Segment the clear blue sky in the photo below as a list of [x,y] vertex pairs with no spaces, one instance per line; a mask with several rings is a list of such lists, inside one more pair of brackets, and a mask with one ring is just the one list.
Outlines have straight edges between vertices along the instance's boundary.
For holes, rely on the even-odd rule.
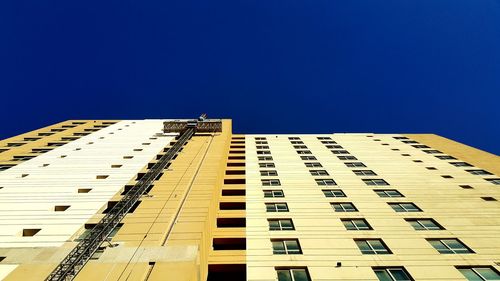
[[118,119],[192,117],[204,111],[213,117],[231,117],[236,132],[259,133],[317,132],[436,133],[500,155],[500,0],[276,0],[270,1],[236,0],[199,1],[187,0],[45,1],[4,0],[0,2],[0,74],[1,116],[0,139],[66,119]]

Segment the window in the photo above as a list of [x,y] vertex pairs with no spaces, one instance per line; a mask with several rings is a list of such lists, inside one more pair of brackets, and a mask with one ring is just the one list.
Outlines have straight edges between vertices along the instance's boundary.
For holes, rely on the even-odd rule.
[[255,137],[255,140],[266,140],[266,137]]
[[7,147],[16,147],[24,145],[26,143],[9,143],[8,142]]
[[457,239],[453,238],[449,239],[427,239],[427,240],[439,253],[444,254],[459,254],[474,253],[474,252]]
[[472,165],[466,162],[450,162],[451,165],[458,167],[472,167]]
[[16,165],[1,164],[0,167],[0,171],[6,170]]
[[295,230],[292,219],[268,219],[269,226],[269,230],[272,231],[278,231],[291,230]]
[[302,254],[301,247],[300,249],[299,241],[296,239],[279,239],[274,240],[271,240],[273,249],[273,254],[279,254],[277,255],[288,254]]
[[260,175],[263,176],[278,176],[278,175],[277,171],[273,170],[263,170],[265,171],[260,171]]
[[311,281],[308,272],[306,268],[276,268],[277,275],[278,277],[277,281]]
[[212,243],[213,250],[218,251],[231,250],[245,250],[246,248],[246,242],[245,238],[213,238]]
[[259,145],[255,147],[258,149],[269,149],[269,146],[265,145]]
[[58,212],[62,212],[67,210],[70,206],[68,205],[57,205],[54,207],[54,211]]
[[438,157],[436,158],[443,160],[458,160],[455,157],[447,155],[439,155],[434,157]]
[[329,186],[336,185],[336,182],[332,179],[317,179],[315,180],[317,184],[317,185],[322,186]]
[[487,181],[491,183],[496,185],[500,185],[500,178],[492,178],[490,179],[484,179]]
[[331,137],[317,137],[318,140],[331,140]]
[[261,161],[271,161],[273,160],[272,156],[258,156],[258,160]]
[[483,280],[487,281],[492,280],[500,280],[500,273],[494,268],[490,266],[460,266],[456,268],[470,281],[478,281]]
[[245,210],[246,208],[246,203],[244,202],[219,202],[219,209],[222,210]]
[[481,199],[483,199],[485,201],[498,201],[493,197],[481,197]]
[[36,153],[43,153],[51,151],[54,148],[33,148],[32,147],[31,152]]
[[279,180],[277,179],[264,179],[262,180],[261,181],[263,186],[280,186],[281,184]]
[[257,154],[260,155],[266,155],[271,154],[271,152],[267,150],[261,150],[257,151]]
[[480,169],[476,169],[474,170],[465,170],[468,172],[474,175],[491,175],[493,174],[485,170]]
[[380,197],[404,197],[400,192],[394,189],[390,189],[392,190],[374,190],[375,193]]
[[318,159],[314,156],[301,156],[301,160],[316,160]]
[[320,164],[322,163],[316,162],[309,162],[305,163],[305,166],[308,167],[324,167]]
[[259,167],[262,168],[274,168],[275,166],[275,164],[273,163],[259,163]]
[[46,132],[48,133],[38,133],[38,136],[49,136],[54,134],[55,133],[50,133]]
[[329,175],[327,171],[325,170],[311,170],[309,171],[312,176],[327,176]]
[[35,235],[42,230],[40,229],[23,229],[22,234],[23,237],[30,237]]
[[433,167],[426,167],[426,169],[431,170],[437,170],[437,168]]
[[302,141],[291,141],[291,144],[304,144],[304,142]]
[[466,189],[473,189],[473,187],[469,185],[459,185],[461,188]]
[[406,140],[408,141],[402,141],[403,143],[410,144],[418,144],[418,142],[416,141],[410,140]]
[[63,145],[66,143],[58,143],[54,142],[50,142],[46,145],[49,147],[58,147]]
[[312,154],[312,152],[308,150],[298,150],[297,153],[300,154]]
[[289,140],[300,140],[300,138],[298,137],[288,137]]
[[416,230],[442,230],[445,229],[434,220],[433,219],[419,218],[412,218],[410,219],[404,219]]
[[413,160],[413,162],[417,163],[421,163],[424,161],[420,160]]
[[342,190],[338,189],[323,189],[322,191],[326,198],[327,197],[346,197],[345,193]]
[[365,219],[340,219],[347,230],[372,230],[372,228]]
[[353,170],[354,173],[359,176],[374,176],[374,175],[376,176],[377,174],[371,170]]
[[384,268],[373,268],[374,272],[379,280],[382,281],[413,281],[412,277],[409,274],[403,267],[386,267]]
[[12,160],[15,161],[24,161],[32,159],[36,157],[37,156],[33,156],[25,155],[23,156],[13,156]]
[[442,152],[438,150],[421,150],[424,152],[430,154],[442,154]]
[[245,189],[222,189],[221,193],[223,197],[224,196],[245,196],[246,192],[245,193]]
[[348,167],[366,167],[366,165],[360,162],[345,162],[344,164]]
[[284,193],[283,190],[266,190],[262,191],[264,192],[264,197],[284,197]]
[[404,140],[409,139],[407,137],[397,136],[392,138],[399,140]]
[[350,155],[348,156],[337,156],[339,160],[359,160],[355,157]]
[[344,148],[340,145],[326,145],[326,148],[331,149],[342,149]]
[[342,202],[337,203],[331,203],[331,205],[335,211],[336,212],[356,212],[358,211],[354,205],[353,203],[347,202]]
[[363,179],[363,181],[366,185],[373,186],[380,186],[389,185],[385,180],[381,179]]
[[394,211],[399,212],[420,212],[423,211],[419,208],[413,203],[388,203],[393,209]]
[[418,148],[431,148],[429,146],[425,145],[412,145],[413,147]]
[[348,154],[350,153],[346,150],[332,150],[331,152],[334,154]]
[[266,212],[287,212],[289,211],[288,207],[286,203],[265,203],[266,208]]
[[[269,143],[266,141],[256,141],[256,144],[259,145],[266,145]],[[240,142],[243,143],[245,142]],[[240,143],[239,141],[238,143]]]
[[307,149],[307,146],[305,145],[294,145],[294,147],[293,145],[294,149]]
[[449,179],[454,178],[450,175],[441,175],[442,178],[446,178]]
[[391,254],[391,252],[387,246],[385,245],[381,239],[355,239],[355,242],[360,250],[362,254]]

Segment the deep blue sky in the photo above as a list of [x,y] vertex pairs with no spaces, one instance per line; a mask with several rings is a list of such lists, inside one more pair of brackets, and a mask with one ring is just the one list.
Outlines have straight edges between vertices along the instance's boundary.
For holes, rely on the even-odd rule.
[[0,2],[0,74],[1,116],[0,139],[66,119],[116,119],[193,117],[204,111],[213,117],[231,117],[234,121],[234,131],[250,133],[325,132],[436,133],[500,155],[500,0],[273,0],[269,1],[241,0],[192,0],[40,1],[6,0]]

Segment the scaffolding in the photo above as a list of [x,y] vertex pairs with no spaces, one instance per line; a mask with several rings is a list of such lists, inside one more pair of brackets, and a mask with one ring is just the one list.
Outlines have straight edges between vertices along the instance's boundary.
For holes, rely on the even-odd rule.
[[78,243],[74,249],[69,253],[51,273],[46,279],[48,281],[63,281],[73,280],[78,273],[89,260],[96,251],[104,242],[108,241],[108,237],[126,215],[131,208],[136,204],[144,193],[191,137],[197,132],[219,132],[223,129],[221,120],[213,119],[206,119],[206,115],[202,114],[198,119],[168,121],[164,122],[164,133],[170,133],[175,132],[179,133],[179,137],[172,147],[161,157],[131,189],[96,225],[90,232],[88,236]]

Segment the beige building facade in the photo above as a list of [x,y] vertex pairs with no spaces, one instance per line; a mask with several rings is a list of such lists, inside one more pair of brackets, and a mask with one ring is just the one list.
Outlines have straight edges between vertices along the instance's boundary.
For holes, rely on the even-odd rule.
[[[162,280],[182,281],[243,280],[266,281],[349,280],[500,280],[500,160],[497,156],[436,135],[426,134],[339,134],[250,135],[232,134],[231,120],[223,119],[221,132],[199,132],[194,134],[147,189],[77,274],[65,280]],[[165,133],[162,126],[166,120],[69,120],[0,141],[0,280],[45,280],[78,243],[84,240],[110,210],[119,203],[180,138],[180,133]]]

